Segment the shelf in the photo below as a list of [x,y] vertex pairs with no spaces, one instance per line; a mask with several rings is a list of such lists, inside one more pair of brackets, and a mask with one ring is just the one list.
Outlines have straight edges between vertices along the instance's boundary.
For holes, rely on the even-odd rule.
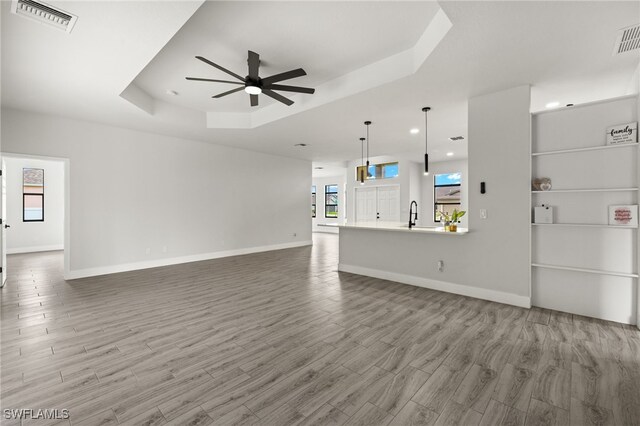
[[630,144],[612,145],[606,145],[593,147],[579,148],[562,150],[550,151],[538,152],[530,154],[534,157],[536,156],[551,155],[560,154],[581,152],[614,149],[624,148],[631,147],[637,147],[639,143],[628,143]]
[[590,224],[568,223],[554,223],[550,224],[544,223],[531,223],[532,226],[536,226],[567,227],[583,227],[602,228],[606,228],[629,229],[636,229],[639,227],[635,226],[610,225],[606,224]]
[[588,107],[605,103],[609,103],[629,99],[633,99],[637,98],[638,94],[632,94],[630,95],[624,95],[603,100],[592,101],[576,104],[570,107],[560,106],[556,108],[549,109],[545,109],[531,112],[532,116],[547,114],[551,114],[574,111],[581,108]]
[[532,194],[545,193],[578,193],[601,192],[617,192],[634,191],[638,191],[638,187],[632,187],[630,188],[614,188],[592,189],[561,189],[544,191],[540,190],[531,190]]
[[532,263],[531,266],[536,267],[548,269],[562,270],[594,274],[615,276],[631,278],[638,278],[638,274],[609,271],[605,271],[596,269],[592,269],[580,268],[565,266],[544,264],[540,264]]

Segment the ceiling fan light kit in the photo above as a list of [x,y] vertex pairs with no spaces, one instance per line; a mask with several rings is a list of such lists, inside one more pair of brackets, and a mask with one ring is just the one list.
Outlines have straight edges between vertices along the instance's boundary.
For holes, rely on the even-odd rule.
[[245,92],[251,95],[257,95],[261,93],[262,93],[262,89],[258,86],[245,86]]
[[300,68],[277,74],[264,78],[259,77],[260,56],[256,53],[248,50],[248,75],[244,78],[237,74],[201,56],[196,56],[197,59],[220,70],[237,79],[238,81],[223,80],[194,77],[186,77],[187,80],[234,84],[244,86],[221,93],[211,97],[217,99],[239,91],[243,90],[250,95],[250,102],[251,106],[258,106],[258,94],[264,94],[288,106],[293,105],[293,101],[274,91],[283,91],[296,93],[313,94],[316,89],[310,88],[277,84],[278,82],[299,77],[306,75],[306,72]]

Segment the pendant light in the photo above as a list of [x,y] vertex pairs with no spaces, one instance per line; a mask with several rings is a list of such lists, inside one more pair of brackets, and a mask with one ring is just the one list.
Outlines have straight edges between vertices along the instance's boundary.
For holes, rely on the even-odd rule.
[[366,164],[366,174],[367,178],[371,177],[371,175],[369,172],[369,164],[370,166],[369,157],[369,126],[373,123],[370,121],[365,121],[364,123],[366,127],[366,155],[367,159]]
[[363,137],[364,138],[360,138],[361,144],[361,167],[359,168],[358,179],[359,180],[361,185],[364,185],[365,180],[365,176],[364,155],[364,144],[365,138]]
[[428,117],[428,112],[432,108],[428,107],[423,107],[422,110],[425,114],[425,149],[424,170],[424,174],[426,177],[429,173],[428,164],[428,122],[427,115]]

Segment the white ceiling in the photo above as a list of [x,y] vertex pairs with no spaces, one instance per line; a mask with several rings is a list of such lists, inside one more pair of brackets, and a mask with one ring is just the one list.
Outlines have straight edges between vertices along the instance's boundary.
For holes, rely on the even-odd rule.
[[[285,2],[230,2],[214,1],[202,5],[198,10],[133,82],[154,98],[201,111],[247,112],[277,102],[266,96],[260,96],[260,107],[250,108],[248,95],[243,92],[212,100],[211,96],[233,89],[238,86],[218,83],[186,81],[185,76],[229,80],[236,80],[227,74],[194,58],[198,54],[242,76],[247,75],[247,51],[251,50],[261,55],[260,76],[264,77],[298,68],[304,68],[308,75],[281,84],[314,87],[352,71],[412,47],[424,32],[438,8],[437,3],[423,2]],[[178,92],[180,96],[167,96],[166,88]]]
[[[299,18],[311,25],[315,11],[323,10],[328,20],[332,9],[356,13],[370,7],[373,19],[380,19],[380,9],[399,14],[429,6],[414,2],[388,4],[376,2],[299,2],[262,2],[257,6],[283,16],[276,27],[261,25],[260,31],[237,31],[232,22],[223,22],[214,44],[206,33],[203,40],[188,31],[194,21],[194,29],[208,19],[199,13],[220,7],[227,13],[251,15],[255,3],[245,2],[226,4],[208,3],[198,10],[201,1],[81,2],[48,1],[80,17],[72,34],[65,34],[9,13],[9,1],[0,3],[2,46],[2,106],[64,116],[310,160],[332,162],[359,158],[365,120],[371,120],[371,156],[399,153],[420,160],[424,145],[424,117],[420,107],[428,105],[433,108],[429,116],[430,157],[435,161],[447,159],[445,153],[452,150],[455,159],[466,156],[467,141],[451,143],[448,136],[467,135],[467,98],[523,84],[532,84],[532,111],[543,109],[546,102],[578,103],[627,94],[633,86],[631,79],[640,61],[638,51],[619,56],[611,56],[617,30],[640,22],[640,2],[508,2],[498,1],[444,2],[440,4],[453,26],[415,74],[252,129],[208,129],[198,93],[184,93],[186,101],[162,97],[165,89],[183,90],[180,86],[166,87],[175,76],[211,71],[191,57],[200,53],[240,73],[249,47],[262,55],[269,73],[303,66],[310,75],[290,82],[305,85],[332,78],[334,70],[354,68],[408,45],[429,22],[419,22],[411,12],[407,22],[408,35],[396,30],[379,52],[376,42],[355,42],[341,49],[341,56],[330,55],[333,26],[325,23],[308,32],[301,31]],[[159,98],[151,116],[118,96],[143,71],[145,89]],[[183,61],[174,58],[179,49],[166,51],[171,63],[153,72],[151,66],[165,57],[165,47],[179,46],[183,37],[195,42]],[[300,31],[304,32],[312,48],[281,49],[278,44]],[[239,98],[222,107],[226,112],[246,107]],[[200,45],[212,49],[212,54],[197,51]],[[369,40],[358,32],[357,20],[351,33]],[[408,134],[411,127],[421,128],[419,135]],[[304,149],[292,146],[300,141],[310,145]],[[246,46],[253,39],[258,47]],[[364,22],[369,14],[362,12]]]

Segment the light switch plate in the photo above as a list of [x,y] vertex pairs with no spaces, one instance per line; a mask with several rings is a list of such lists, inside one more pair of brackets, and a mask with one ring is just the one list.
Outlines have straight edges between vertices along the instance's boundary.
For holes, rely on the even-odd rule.
[[485,209],[480,209],[480,217],[483,219],[487,219],[487,210]]

